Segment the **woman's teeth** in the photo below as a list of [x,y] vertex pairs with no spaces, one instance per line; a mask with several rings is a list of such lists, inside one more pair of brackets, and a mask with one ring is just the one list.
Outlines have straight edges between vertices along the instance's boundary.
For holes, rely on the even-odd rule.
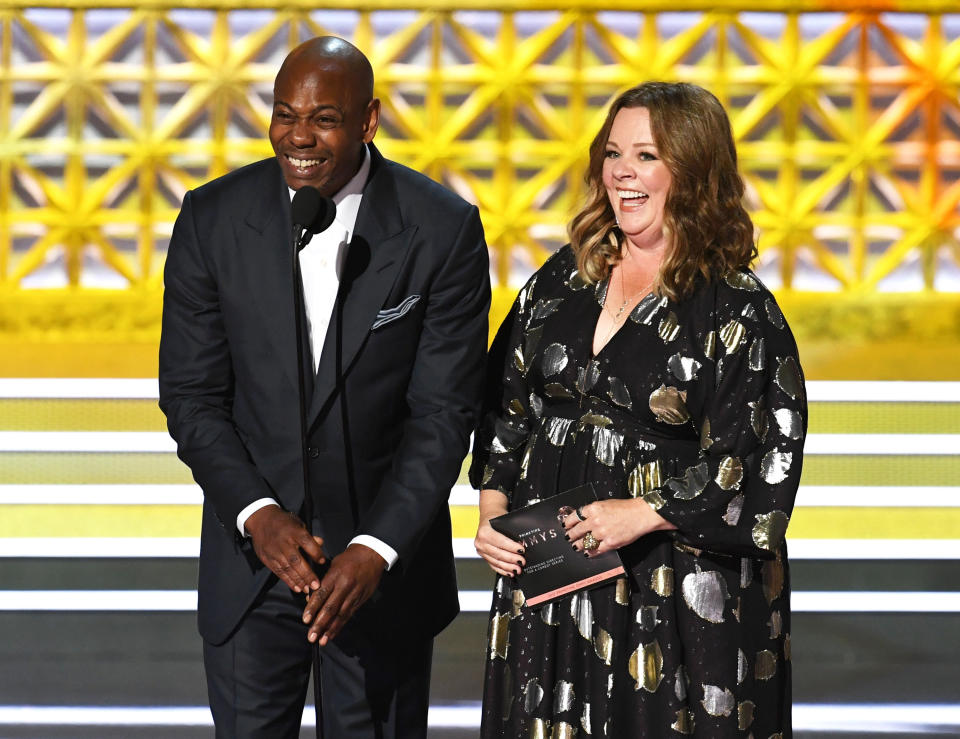
[[617,190],[618,196],[623,200],[627,200],[643,198],[648,198],[648,194],[637,191],[621,190]]

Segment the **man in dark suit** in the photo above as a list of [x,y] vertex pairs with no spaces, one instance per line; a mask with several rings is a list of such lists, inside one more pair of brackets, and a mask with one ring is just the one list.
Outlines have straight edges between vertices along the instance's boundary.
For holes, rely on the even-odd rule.
[[[425,737],[432,639],[459,612],[447,498],[457,475],[476,416],[486,340],[489,285],[486,247],[476,208],[419,174],[383,158],[372,143],[380,115],[369,61],[344,40],[324,36],[291,51],[277,76],[270,139],[277,156],[234,171],[185,195],[167,256],[160,362],[160,402],[179,453],[204,491],[198,614],[211,707],[219,737],[297,737],[311,664],[311,642],[320,645],[324,734],[328,738]],[[291,194],[307,184],[337,201],[337,220],[301,253],[308,370],[306,444],[300,440],[291,254]],[[307,506],[302,473],[304,454],[309,468],[312,521],[303,520]]]

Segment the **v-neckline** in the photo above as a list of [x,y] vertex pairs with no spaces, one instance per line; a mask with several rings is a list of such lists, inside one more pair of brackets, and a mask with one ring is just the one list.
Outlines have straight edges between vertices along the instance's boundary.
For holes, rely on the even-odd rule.
[[[596,337],[599,326],[599,321],[604,312],[604,306],[609,288],[610,279],[608,275],[600,284],[594,292],[594,299],[599,308],[593,325],[594,329],[591,339],[590,350],[590,359],[595,360],[604,352],[607,347],[626,325],[626,321],[615,331],[609,335],[599,350],[595,350]],[[629,321],[629,313],[627,319]]]
[[599,324],[600,317],[602,317],[604,309],[604,305],[609,287],[609,276],[602,283],[598,283],[598,288],[595,292],[594,296],[594,300],[599,309],[596,314],[596,318],[593,324],[594,328],[590,346],[590,361],[598,359],[619,334],[623,331],[637,307],[644,303],[654,292],[651,290],[644,294],[630,309],[625,320],[607,339],[598,351],[594,351],[594,342]]

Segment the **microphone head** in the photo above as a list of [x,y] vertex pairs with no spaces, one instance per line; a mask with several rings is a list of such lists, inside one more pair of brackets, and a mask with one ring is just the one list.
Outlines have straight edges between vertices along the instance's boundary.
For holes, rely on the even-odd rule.
[[336,205],[332,199],[328,197],[321,196],[321,205],[313,221],[308,227],[313,233],[320,233],[328,229],[332,224],[336,215]]
[[332,199],[323,196],[315,187],[305,186],[297,190],[292,200],[291,207],[291,220],[294,225],[313,234],[319,233],[329,228],[335,218],[336,207]]

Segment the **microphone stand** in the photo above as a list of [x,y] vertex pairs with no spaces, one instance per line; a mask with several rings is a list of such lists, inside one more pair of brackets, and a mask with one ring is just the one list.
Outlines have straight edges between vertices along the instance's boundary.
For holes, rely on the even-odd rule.
[[[304,513],[309,534],[313,536],[313,502],[310,484],[309,464],[306,451],[307,427],[304,356],[303,346],[304,336],[302,315],[303,305],[303,298],[299,256],[302,235],[305,229],[299,224],[294,224],[291,241],[293,297],[293,304],[295,319],[299,419],[300,425],[300,449],[304,491]],[[319,645],[315,642],[311,645],[314,688],[316,727],[316,739],[323,739],[321,672]]]

